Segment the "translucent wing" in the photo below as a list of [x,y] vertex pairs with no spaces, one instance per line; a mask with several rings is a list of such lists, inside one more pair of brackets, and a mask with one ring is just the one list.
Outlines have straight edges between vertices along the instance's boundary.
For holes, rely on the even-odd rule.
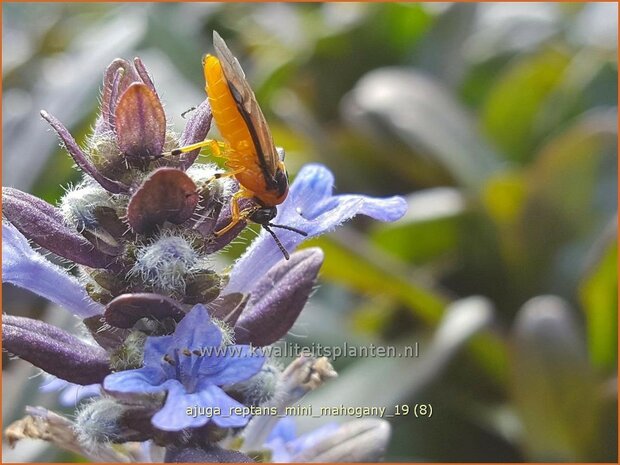
[[220,35],[214,31],[213,36],[214,47],[230,89],[249,127],[250,132],[255,136],[258,147],[258,156],[261,157],[260,163],[270,177],[274,178],[278,165],[279,157],[270,131],[264,116],[259,106],[254,93],[245,79],[245,75],[238,61],[233,55]]

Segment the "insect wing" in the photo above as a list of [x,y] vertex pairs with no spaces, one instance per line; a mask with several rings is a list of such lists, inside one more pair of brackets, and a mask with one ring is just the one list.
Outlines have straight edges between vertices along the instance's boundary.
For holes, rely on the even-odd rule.
[[264,158],[264,164],[262,164],[268,171],[270,177],[274,178],[278,165],[279,157],[270,131],[265,118],[259,106],[255,96],[246,79],[243,71],[238,61],[232,54],[224,41],[218,33],[214,31],[213,40],[215,50],[234,98],[241,107],[249,121],[260,145],[259,151]]

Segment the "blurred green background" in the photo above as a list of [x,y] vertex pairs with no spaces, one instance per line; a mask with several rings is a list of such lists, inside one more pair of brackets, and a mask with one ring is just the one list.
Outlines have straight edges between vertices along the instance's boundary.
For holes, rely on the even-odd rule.
[[[153,76],[171,124],[180,132],[184,122],[180,114],[204,99],[201,56],[211,50],[211,30],[218,30],[239,59],[270,123],[277,144],[287,149],[287,166],[292,177],[305,162],[324,162],[335,174],[338,192],[406,196],[410,207],[405,218],[394,224],[376,224],[361,217],[335,233],[310,242],[327,252],[318,290],[289,337],[301,344],[421,344],[419,359],[340,359],[334,363],[341,375],[306,400],[317,405],[385,405],[431,403],[433,418],[398,417],[390,420],[394,434],[386,455],[388,461],[617,461],[617,7],[616,3],[312,4],[53,4],[3,3],[3,184],[29,191],[53,203],[63,194],[62,187],[80,178],[37,113],[42,107],[62,120],[83,143],[96,116],[103,69],[114,58],[140,56]],[[23,362],[5,363],[3,393],[4,425],[22,416],[24,404],[55,406],[55,395],[38,393],[37,371]],[[75,327],[75,320],[26,293],[5,287],[3,312],[39,317],[65,327]],[[4,447],[4,460],[77,460],[50,450],[42,443],[24,443],[12,451]],[[302,432],[334,419],[297,418]],[[241,253],[242,243],[220,259],[225,263]]]

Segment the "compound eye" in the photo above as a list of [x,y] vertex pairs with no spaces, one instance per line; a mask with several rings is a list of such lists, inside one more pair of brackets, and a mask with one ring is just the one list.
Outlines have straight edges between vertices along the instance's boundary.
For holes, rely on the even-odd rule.
[[257,210],[250,216],[250,220],[256,223],[260,224],[264,224],[268,223],[275,217],[277,213],[277,209],[274,207],[265,207]]
[[278,147],[276,147],[276,150],[278,154],[280,161],[283,162],[285,161],[285,152],[284,148]]

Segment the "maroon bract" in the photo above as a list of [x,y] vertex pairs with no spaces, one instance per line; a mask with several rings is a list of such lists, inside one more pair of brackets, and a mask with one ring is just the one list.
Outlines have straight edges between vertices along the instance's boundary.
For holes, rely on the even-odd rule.
[[147,317],[160,321],[166,318],[171,318],[178,322],[185,316],[185,313],[180,305],[174,300],[162,295],[150,293],[134,293],[120,295],[107,304],[104,314],[104,321],[114,327],[127,329],[133,327],[136,322],[143,318]]
[[127,209],[127,217],[130,225],[135,232],[143,234],[151,233],[157,226],[161,225],[166,221],[176,224],[180,224],[190,218],[199,200],[196,186],[189,176],[182,171],[172,168],[160,168],[150,175],[133,195]]
[[154,91],[146,85],[141,83],[132,83],[121,96],[115,109],[115,131],[120,150],[132,164],[141,168],[148,167],[148,163],[161,157],[165,141],[166,131],[166,119],[162,105]]
[[115,59],[106,69],[103,82],[103,89],[101,102],[101,115],[95,128],[95,137],[103,132],[112,131],[114,127],[114,121],[115,109],[119,98],[132,83],[139,82],[143,82],[140,76],[132,65],[123,59]]

